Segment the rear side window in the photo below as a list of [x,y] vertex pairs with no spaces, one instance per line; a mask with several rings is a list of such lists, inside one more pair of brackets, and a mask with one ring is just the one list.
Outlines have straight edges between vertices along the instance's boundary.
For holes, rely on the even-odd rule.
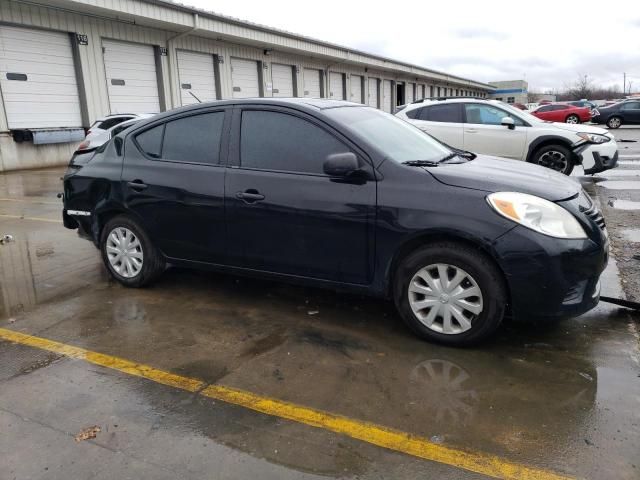
[[113,118],[109,118],[103,121],[99,127],[100,128],[104,130],[107,130],[127,120],[131,120],[131,117],[117,117]]
[[462,123],[462,117],[460,105],[456,103],[454,104],[447,104],[435,105],[423,108],[420,114],[420,119],[436,122]]
[[421,108],[417,108],[419,109],[414,109],[406,112],[406,116],[411,119],[419,119],[420,111],[423,109]]
[[552,110],[551,106],[547,105],[548,106],[543,106],[538,108],[536,111],[536,112],[541,113],[547,112]]
[[216,112],[186,117],[166,123],[161,158],[167,160],[211,164],[218,164],[224,117],[224,112]]
[[204,114],[194,115],[173,120],[144,131],[136,136],[136,141],[140,149],[149,157],[172,161],[209,164],[220,164],[220,148],[225,112],[214,112]]
[[323,163],[330,154],[350,152],[348,148],[330,133],[308,121],[292,115],[268,111],[243,111],[242,116],[240,150],[242,167],[268,170],[272,170],[301,173],[323,174]]
[[162,146],[162,140],[164,129],[164,123],[141,133],[136,136],[136,140],[141,150],[146,154],[154,158],[160,158]]

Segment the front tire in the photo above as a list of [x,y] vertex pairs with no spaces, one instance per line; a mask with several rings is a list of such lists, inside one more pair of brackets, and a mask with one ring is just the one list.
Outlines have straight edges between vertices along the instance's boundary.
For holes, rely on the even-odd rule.
[[100,242],[100,248],[104,264],[113,278],[124,286],[131,287],[141,287],[147,285],[157,278],[164,271],[165,262],[140,225],[128,216],[120,215],[108,221],[103,229]]
[[622,121],[621,117],[616,116],[612,116],[612,117],[608,119],[606,123],[608,128],[612,129],[616,129],[620,127],[622,125]]
[[573,114],[571,114],[565,119],[565,123],[570,124],[581,124],[580,119],[577,115]]
[[416,251],[409,255],[400,265],[394,278],[394,300],[401,317],[412,331],[424,339],[452,346],[464,346],[478,343],[493,334],[503,320],[507,302],[507,294],[502,275],[490,260],[477,249],[451,242],[438,242]]
[[537,150],[530,161],[533,163],[548,168],[552,169],[558,172],[566,175],[570,175],[574,166],[569,149],[561,145],[547,145]]

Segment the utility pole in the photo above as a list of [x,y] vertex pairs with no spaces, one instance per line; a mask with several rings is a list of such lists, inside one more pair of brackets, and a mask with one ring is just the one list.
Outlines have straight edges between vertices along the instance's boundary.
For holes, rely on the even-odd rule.
[[626,72],[624,72],[623,75],[623,97],[626,92]]

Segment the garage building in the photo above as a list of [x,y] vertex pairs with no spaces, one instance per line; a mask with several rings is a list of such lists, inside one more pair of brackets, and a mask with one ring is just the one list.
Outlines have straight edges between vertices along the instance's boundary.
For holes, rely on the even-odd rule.
[[426,68],[161,0],[140,0],[124,2],[117,0],[13,0],[0,2],[0,171],[65,164],[87,129],[97,118],[116,113],[156,113],[185,105],[219,99],[261,97],[315,97],[346,100],[393,112],[397,105],[427,96],[449,94],[485,97],[496,88],[490,85]]

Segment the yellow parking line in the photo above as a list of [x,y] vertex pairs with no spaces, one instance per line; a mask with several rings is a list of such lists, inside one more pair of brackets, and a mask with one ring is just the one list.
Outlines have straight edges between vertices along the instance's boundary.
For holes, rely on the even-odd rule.
[[61,220],[54,219],[50,219],[39,217],[31,217],[19,215],[0,214],[0,218],[4,218],[17,219],[33,221],[40,221],[54,223],[61,223]]
[[428,439],[390,428],[267,397],[246,391],[220,385],[208,385],[203,381],[178,375],[142,364],[50,340],[0,328],[0,339],[49,351],[135,376],[151,380],[155,382],[191,392],[197,392],[203,396],[246,408],[269,415],[334,432],[384,448],[420,458],[500,479],[521,480],[566,480],[572,478],[552,472],[511,462],[490,454],[459,449],[433,443]]

